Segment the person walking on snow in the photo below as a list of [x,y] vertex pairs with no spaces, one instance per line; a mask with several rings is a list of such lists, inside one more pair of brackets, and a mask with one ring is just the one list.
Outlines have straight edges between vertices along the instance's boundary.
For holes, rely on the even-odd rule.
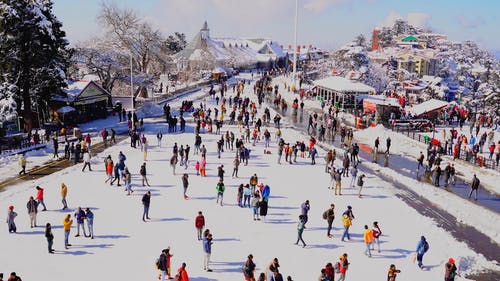
[[345,253],[341,256],[340,256],[339,260],[340,261],[335,264],[335,268],[339,268],[338,269],[339,278],[336,280],[339,281],[344,281],[346,273],[350,264],[347,258],[347,253]]
[[359,188],[358,197],[361,198],[362,196],[361,194],[364,183],[364,180],[365,176],[363,173],[358,179],[357,184]]
[[253,211],[253,220],[260,220],[259,215],[260,200],[260,196],[258,192],[255,192],[253,197],[252,198],[250,202],[251,207],[252,205]]
[[348,208],[343,214],[342,220],[344,228],[344,231],[342,236],[341,241],[344,242],[344,239],[350,240],[350,236],[349,231],[350,226],[352,226],[352,221],[354,218],[354,216],[352,212],[352,207],[350,206],[348,206]]
[[[374,222],[373,223],[372,231],[373,233],[374,241],[375,241],[377,245],[378,253],[380,253],[380,239],[379,239],[382,233],[382,232],[379,226],[377,221],[376,221]],[[374,243],[372,243],[372,250],[374,250]]]
[[364,234],[363,238],[366,245],[365,255],[366,255],[369,257],[371,257],[371,248],[373,241],[374,238],[372,229],[370,229],[366,224],[364,227]]
[[475,199],[477,202],[478,196],[478,191],[480,183],[480,181],[477,177],[476,174],[474,174],[473,179],[471,183],[471,190],[469,194],[468,198],[471,198],[473,192],[475,192]]
[[457,274],[457,272],[456,274],[457,268],[455,264],[455,260],[454,259],[450,257],[448,261],[445,265],[445,281],[454,281]]
[[225,188],[224,184],[222,180],[219,180],[218,184],[216,186],[217,195],[216,204],[218,204],[220,198],[220,206],[223,206],[223,196],[225,189]]
[[90,159],[91,159],[89,151],[86,151],[83,155],[84,167],[83,165],[82,172],[83,172],[88,165],[89,171],[92,171],[90,163]]
[[15,218],[17,217],[17,213],[14,210],[14,206],[10,205],[12,206],[9,206],[7,215],[7,219],[6,221],[8,225],[9,233],[15,233],[17,232],[17,228],[15,224]]
[[331,232],[333,222],[335,218],[334,210],[335,206],[334,204],[331,204],[329,208],[323,213],[323,218],[326,219],[328,224],[327,229],[327,237],[330,238],[332,237]]
[[203,237],[203,241],[202,246],[203,244],[204,258],[204,263],[203,261],[204,269],[208,272],[212,272],[212,269],[209,268],[210,259],[211,253],[212,243],[212,234],[209,234],[205,237]]
[[69,214],[67,214],[64,219],[63,222],[64,235],[65,249],[68,249],[69,246],[71,246],[71,244],[69,244],[69,237],[71,228],[73,221],[72,219],[71,221],[71,215]]
[[391,138],[389,137],[387,137],[386,142],[386,149],[385,153],[389,153],[389,151],[391,144]]
[[127,195],[129,195],[134,192],[131,187],[131,174],[126,166],[123,173],[124,180],[124,184],[127,192]]
[[202,235],[203,229],[205,225],[205,219],[202,213],[202,211],[199,211],[198,214],[195,219],[195,227],[197,231],[198,240],[202,240]]
[[54,236],[52,232],[51,224],[49,223],[46,224],[45,232],[45,236],[47,240],[48,244],[48,251],[50,254],[54,253],[54,251],[52,247],[53,246],[53,242]]
[[44,209],[41,211],[47,211],[46,206],[44,203],[44,189],[39,186],[36,187],[37,193],[36,198],[35,198],[37,202],[37,205],[42,205]]
[[158,147],[161,148],[161,143],[163,136],[162,132],[160,131],[162,130],[158,130],[156,137],[157,135],[157,139]]
[[85,232],[84,222],[86,218],[85,212],[80,208],[82,207],[78,207],[77,210],[74,215],[76,219],[77,223],[77,233],[75,236],[75,237],[79,237],[80,236],[79,231],[80,233],[80,227],[82,228],[84,236],[87,237],[86,230]]
[[358,172],[357,165],[356,166],[355,164],[351,170],[351,176],[350,187],[354,187],[354,185],[356,182],[357,174]]
[[185,281],[189,281],[189,277],[186,269],[186,263],[183,262],[181,266],[178,270],[178,274],[180,277],[179,281],[180,280]]
[[27,203],[27,210],[30,218],[30,222],[31,228],[36,227],[36,218],[38,210],[37,209],[38,205],[37,203],[32,196],[31,196],[28,202]]
[[66,199],[68,190],[67,191],[67,187],[64,182],[63,184],[62,182],[61,187],[61,196],[62,200],[61,201],[63,205],[62,211],[63,210],[64,210],[68,208]]
[[20,170],[19,175],[23,174],[24,176],[26,173],[26,159],[24,154],[22,154],[19,159],[18,162],[21,167],[21,172]]
[[86,208],[85,213],[86,218],[87,222],[87,226],[89,231],[89,235],[85,237],[91,237],[89,238],[94,239],[93,223],[94,223],[94,215],[92,211],[88,208]]
[[308,222],[308,213],[310,209],[310,205],[309,200],[306,200],[305,202],[301,204],[301,215],[303,216],[304,224],[304,228],[306,228],[305,224]]
[[183,195],[185,200],[187,200],[189,198],[186,193],[187,191],[188,185],[189,187],[188,174],[186,173],[184,173],[181,179],[182,179],[183,189]]
[[150,186],[148,182],[148,180],[146,176],[147,174],[146,167],[146,163],[144,162],[141,166],[140,170],[140,174],[142,178],[142,186],[145,186],[144,182],[145,183],[146,183],[148,187]]
[[397,267],[393,264],[391,264],[389,269],[388,272],[387,281],[396,281],[397,274],[401,272],[402,271],[395,268]]
[[145,223],[146,220],[144,219],[150,219],[149,216],[149,209],[150,205],[151,193],[150,191],[147,191],[143,196],[141,200],[143,205],[143,215],[142,219]]
[[423,269],[423,262],[422,264],[424,254],[429,250],[429,245],[424,236],[421,236],[421,238],[416,247],[416,259],[418,262],[418,264],[419,268]]
[[295,245],[299,245],[298,244],[300,240],[303,244],[303,248],[306,247],[306,243],[304,241],[302,237],[303,232],[305,228],[305,224],[306,222],[304,216],[305,215],[299,215],[299,217],[297,227],[297,240],[295,244]]

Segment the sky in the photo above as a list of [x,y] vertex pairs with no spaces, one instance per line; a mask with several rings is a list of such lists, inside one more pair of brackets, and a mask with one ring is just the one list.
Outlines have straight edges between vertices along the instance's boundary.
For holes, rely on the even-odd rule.
[[[500,19],[496,14],[500,9],[500,1],[490,0],[475,1],[459,0],[420,0],[416,1],[390,0],[298,0],[299,10],[298,45],[311,45],[330,49],[340,46],[361,34],[370,37],[372,29],[390,24],[397,18],[404,19],[415,25],[431,28],[435,32],[444,33],[453,41],[475,40],[481,47],[490,50],[500,50],[500,39],[497,29],[500,24]],[[189,41],[207,20],[212,37],[262,37],[276,40],[285,46],[293,44],[295,1],[290,0],[126,0],[114,1],[117,6],[134,10],[146,21],[150,22],[165,35],[177,32],[185,33]],[[97,18],[103,0],[54,0],[54,13],[62,22],[71,44],[83,42],[96,35],[102,34]]]

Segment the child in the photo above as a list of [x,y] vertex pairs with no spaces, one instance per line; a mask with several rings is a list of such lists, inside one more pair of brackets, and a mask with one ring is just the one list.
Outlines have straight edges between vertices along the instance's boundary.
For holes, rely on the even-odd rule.
[[196,174],[197,176],[201,174],[199,172],[200,168],[200,164],[198,160],[195,165]]

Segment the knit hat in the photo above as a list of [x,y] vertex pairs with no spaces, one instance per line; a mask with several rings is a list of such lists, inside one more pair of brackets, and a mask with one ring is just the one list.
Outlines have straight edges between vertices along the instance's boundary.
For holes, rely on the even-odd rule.
[[450,264],[454,264],[455,262],[455,260],[454,259],[450,257],[448,261]]
[[7,208],[10,210],[13,210],[14,208],[15,207],[11,205]]

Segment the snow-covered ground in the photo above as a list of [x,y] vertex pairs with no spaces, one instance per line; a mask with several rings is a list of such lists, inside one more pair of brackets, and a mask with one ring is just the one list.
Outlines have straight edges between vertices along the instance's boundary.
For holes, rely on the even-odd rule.
[[[310,159],[301,158],[293,165],[276,163],[276,144],[272,143],[271,154],[264,154],[263,143],[253,146],[248,166],[240,166],[239,178],[231,178],[233,153],[225,151],[220,160],[215,157],[216,142],[221,136],[204,134],[203,142],[208,148],[207,178],[196,176],[194,165],[199,156],[191,155],[188,170],[178,169],[177,175],[173,175],[168,160],[172,154],[173,143],[194,145],[193,133],[164,135],[162,148],[156,147],[156,135],[160,119],[146,119],[146,133],[150,146],[147,163],[150,188],[141,186],[138,172],[144,158],[141,150],[131,148],[127,140],[93,157],[93,172],[81,172],[81,164],[38,180],[10,187],[1,193],[0,209],[6,210],[9,205],[14,205],[19,215],[17,219],[18,234],[8,234],[6,229],[0,233],[2,253],[0,263],[4,272],[16,271],[25,280],[87,280],[91,278],[119,280],[156,280],[154,261],[163,249],[170,245],[173,254],[172,267],[174,271],[185,261],[191,280],[242,280],[241,266],[248,254],[253,253],[259,274],[274,257],[279,257],[282,275],[290,275],[295,280],[314,280],[327,262],[335,262],[342,253],[348,253],[351,265],[347,274],[347,280],[361,280],[371,277],[382,279],[386,277],[388,266],[393,263],[401,270],[400,280],[442,280],[444,271],[444,263],[453,256],[462,275],[487,269],[500,270],[499,266],[474,252],[464,243],[458,242],[430,219],[422,216],[394,196],[395,188],[374,175],[367,175],[363,198],[358,198],[356,189],[348,188],[349,178],[343,178],[343,196],[336,196],[328,189],[329,175],[324,173],[322,157],[325,152],[321,150],[316,165],[310,165]],[[247,183],[252,173],[257,173],[260,182],[271,185],[268,217],[263,221],[253,221],[251,209],[236,206],[237,185]],[[74,245],[66,251],[63,247],[62,219],[66,213],[73,213],[77,206],[91,207],[95,215],[95,240],[75,236],[76,226],[71,229],[70,243]],[[109,154],[116,160],[119,151],[123,151],[127,157],[126,163],[133,175],[133,195],[127,196],[122,187],[110,186],[104,182],[103,158]],[[53,223],[56,254],[48,255],[42,226],[31,230],[25,205],[30,195],[35,195],[35,185],[44,187],[48,211],[38,213],[38,226]],[[194,226],[194,218],[200,209],[204,213],[208,227],[214,236],[211,268],[215,271],[207,274],[202,267],[203,257],[201,243],[197,241]],[[378,221],[383,232],[380,254],[374,251],[372,259],[363,254],[365,247],[362,241],[363,225],[371,225],[373,221]],[[308,247],[295,246],[297,217],[300,213],[300,203],[310,199],[311,207],[307,228],[303,235]],[[428,270],[421,270],[411,261],[416,244],[421,235],[425,235],[430,244],[430,250],[423,259]],[[224,202],[223,208],[214,203],[217,166],[224,164],[226,172]],[[351,204],[356,217],[351,228],[352,241],[340,242],[342,232],[341,214]],[[320,217],[332,202],[337,206],[332,240],[326,237],[326,222]],[[141,196],[149,189],[152,193],[150,222],[142,222]],[[63,181],[68,187],[68,200],[71,211],[61,211],[60,186]],[[189,200],[182,199],[181,175],[184,171],[189,173],[190,186],[188,190]],[[286,128],[282,133],[286,141],[305,140],[309,138]],[[229,129],[240,135],[235,127],[225,125],[223,132]],[[96,130],[108,124],[94,124]],[[252,89],[247,86],[246,93]]]

